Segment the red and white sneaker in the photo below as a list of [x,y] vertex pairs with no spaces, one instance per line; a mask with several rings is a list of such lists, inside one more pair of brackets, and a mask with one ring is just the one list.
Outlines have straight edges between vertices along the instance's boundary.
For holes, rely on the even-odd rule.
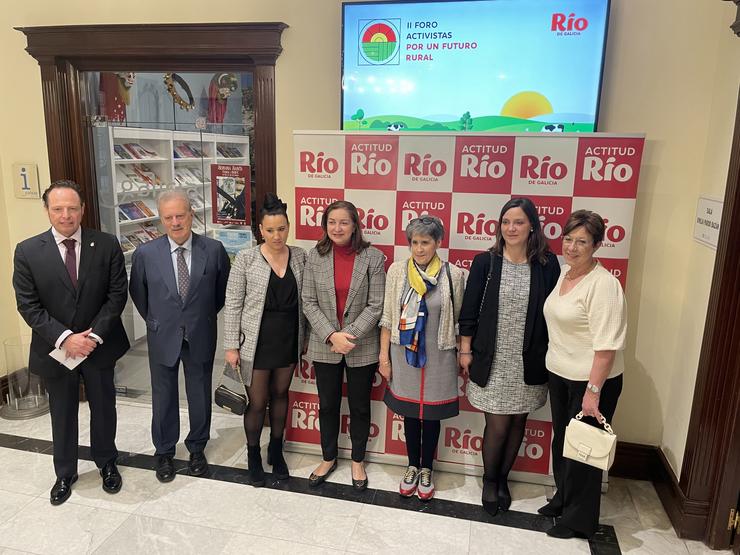
[[419,481],[419,471],[417,467],[413,466],[409,466],[406,471],[399,485],[399,494],[404,497],[411,497],[416,493]]
[[419,473],[419,481],[417,491],[418,496],[421,501],[429,501],[434,497],[435,489],[432,479],[432,470],[427,468],[422,468]]

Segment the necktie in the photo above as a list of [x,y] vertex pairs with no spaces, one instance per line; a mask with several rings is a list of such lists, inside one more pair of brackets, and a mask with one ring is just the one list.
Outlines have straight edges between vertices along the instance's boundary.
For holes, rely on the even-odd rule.
[[66,239],[61,242],[66,246],[65,265],[71,280],[73,287],[77,288],[77,279],[76,256],[75,246],[76,240],[74,239]]
[[177,267],[178,290],[182,300],[184,301],[187,295],[190,281],[188,268],[184,257],[185,247],[179,247],[176,249]]

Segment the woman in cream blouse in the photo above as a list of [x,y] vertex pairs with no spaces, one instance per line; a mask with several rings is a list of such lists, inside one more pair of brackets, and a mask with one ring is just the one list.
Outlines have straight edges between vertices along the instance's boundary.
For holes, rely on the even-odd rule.
[[589,424],[597,424],[594,419],[611,421],[621,392],[624,363],[622,353],[626,340],[626,304],[621,286],[617,279],[594,258],[604,237],[605,225],[600,215],[586,210],[578,210],[571,215],[565,225],[563,239],[563,254],[566,263],[556,286],[545,302],[544,310],[549,336],[546,364],[549,371],[549,388],[553,429],[553,468],[557,490],[552,500],[538,511],[543,515],[562,518],[546,533],[553,538],[592,537],[598,527],[602,470],[562,457],[565,429],[570,419],[582,410]]

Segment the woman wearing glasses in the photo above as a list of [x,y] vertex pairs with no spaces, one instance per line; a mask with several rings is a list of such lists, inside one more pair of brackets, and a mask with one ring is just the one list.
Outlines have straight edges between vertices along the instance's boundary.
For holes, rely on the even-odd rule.
[[612,419],[621,390],[624,365],[622,354],[626,340],[626,304],[621,286],[617,279],[594,258],[604,237],[605,224],[600,215],[585,209],[572,213],[565,225],[563,241],[564,271],[545,304],[544,312],[549,332],[549,345],[546,362],[549,372],[549,387],[553,429],[552,449],[554,474],[557,492],[550,502],[537,511],[546,516],[561,517],[557,524],[546,532],[550,536],[559,538],[592,537],[598,527],[602,471],[586,464],[562,457],[566,425],[581,410],[591,424]]
[[323,483],[337,467],[338,443],[343,377],[346,370],[352,452],[352,486],[359,491],[365,490],[369,484],[363,462],[369,435],[371,410],[370,398],[372,383],[378,366],[379,332],[377,324],[382,312],[385,281],[384,255],[363,239],[358,211],[352,203],[341,200],[329,204],[322,217],[321,224],[324,234],[309,254],[305,269],[302,293],[304,312],[311,326],[308,355],[315,368],[319,402],[320,431],[323,460],[309,477],[309,486],[316,487]]
[[545,300],[557,282],[560,270],[556,256],[549,249],[534,205],[528,198],[513,198],[501,210],[494,247],[474,258],[467,283],[460,320],[461,346],[459,356],[461,369],[470,376],[467,394],[472,405],[485,413],[485,423],[482,450],[484,468],[482,502],[484,509],[492,515],[511,506],[508,478],[522,442],[528,413],[544,406],[547,396],[547,373],[545,362],[548,340],[547,330],[542,310]]
[[439,218],[426,216],[411,220],[406,229],[411,255],[407,260],[393,263],[388,270],[383,313],[379,324],[381,328],[379,370],[389,383],[384,402],[394,413],[404,416],[404,431],[409,464],[399,486],[399,494],[409,498],[416,493],[422,501],[428,501],[435,495],[432,477],[433,461],[440,433],[440,420],[458,415],[458,365],[456,355],[456,324],[461,306],[464,288],[464,273],[455,266],[441,260],[437,252],[444,235],[443,225]]

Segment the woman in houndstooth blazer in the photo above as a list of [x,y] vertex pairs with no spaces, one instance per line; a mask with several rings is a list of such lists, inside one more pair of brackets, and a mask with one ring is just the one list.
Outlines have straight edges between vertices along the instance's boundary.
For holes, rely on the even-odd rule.
[[289,479],[289,472],[282,451],[283,433],[288,411],[288,391],[295,366],[303,350],[305,325],[300,294],[306,257],[304,249],[286,245],[289,228],[286,206],[272,193],[267,193],[261,213],[260,230],[264,241],[261,245],[239,252],[233,264],[226,292],[224,345],[226,361],[239,370],[249,396],[249,406],[243,417],[248,449],[248,465],[251,484],[256,487],[264,485],[265,479],[260,450],[260,439],[267,406],[270,405],[271,436],[268,451],[268,464],[272,464],[273,476],[278,479]]
[[361,491],[367,488],[367,475],[363,465],[370,427],[370,393],[374,375],[378,367],[379,343],[378,322],[382,312],[385,286],[384,255],[363,239],[359,216],[356,207],[348,201],[336,201],[328,206],[322,217],[323,237],[309,253],[306,265],[302,292],[304,313],[311,327],[308,355],[315,368],[320,407],[319,416],[323,461],[310,476],[309,485],[315,487],[324,482],[337,467],[338,440],[343,376],[346,368],[352,451],[352,482],[355,489]]

